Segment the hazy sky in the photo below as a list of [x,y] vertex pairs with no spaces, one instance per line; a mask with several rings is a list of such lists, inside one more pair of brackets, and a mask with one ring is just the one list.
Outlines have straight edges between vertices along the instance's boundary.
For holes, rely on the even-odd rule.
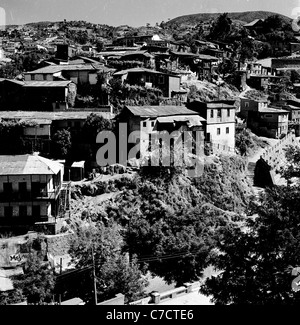
[[[106,24],[116,26],[126,24],[132,26],[140,26],[148,23],[153,24],[183,15],[210,12],[221,12],[259,10],[270,11],[283,14],[291,17],[296,7],[300,7],[300,0],[84,0],[0,0],[0,5],[5,11],[5,16],[6,24],[21,24],[30,22],[45,21],[59,21],[64,19],[71,20],[85,20],[94,23]],[[3,11],[0,7],[0,26],[3,23],[4,17]],[[300,9],[295,11],[300,13]]]

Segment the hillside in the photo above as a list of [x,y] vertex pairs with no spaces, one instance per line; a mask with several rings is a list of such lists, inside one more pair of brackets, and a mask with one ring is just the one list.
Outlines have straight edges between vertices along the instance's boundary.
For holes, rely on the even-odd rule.
[[[293,19],[286,16],[272,12],[262,11],[248,11],[246,12],[232,12],[227,14],[233,21],[237,21],[241,22],[248,23],[256,19],[265,19],[272,15],[278,15],[284,20],[288,23]],[[175,25],[196,25],[201,22],[207,21],[212,19],[216,19],[221,13],[200,13],[198,14],[186,15],[177,17],[167,22],[166,25],[167,27],[171,27]]]

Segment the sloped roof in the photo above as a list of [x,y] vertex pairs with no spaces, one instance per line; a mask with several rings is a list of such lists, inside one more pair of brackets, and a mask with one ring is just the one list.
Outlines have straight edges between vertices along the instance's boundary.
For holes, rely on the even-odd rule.
[[259,112],[262,113],[268,113],[283,114],[288,114],[289,112],[289,111],[281,109],[279,109],[268,107],[262,107],[264,108],[259,108]]
[[[129,111],[134,115],[136,116],[147,117],[156,117],[183,115],[198,115],[196,112],[189,109],[184,106],[126,106]],[[203,122],[205,119],[201,118]]]
[[32,111],[0,111],[0,119],[11,119],[34,120],[52,120],[50,121],[57,120],[76,120],[85,119],[92,113],[97,115],[102,116],[107,119],[112,119],[114,115],[108,112],[86,111],[68,111],[54,112]]
[[67,80],[65,81],[25,81],[24,86],[25,87],[67,87],[72,81]]
[[244,27],[251,27],[255,26],[258,22],[263,22],[263,20],[261,19],[257,19],[253,20],[253,21],[249,23],[244,25]]
[[33,71],[27,72],[25,73],[28,74],[52,74],[63,71],[78,71],[95,70],[99,67],[96,66],[96,64],[71,64],[69,65],[66,64],[62,65],[53,65],[44,67]]
[[205,121],[203,118],[198,115],[180,115],[178,116],[166,116],[160,117],[157,119],[159,123],[166,123],[183,122],[187,122],[187,123],[190,127],[193,126],[201,126],[202,124],[201,122]]
[[50,175],[57,174],[61,170],[62,164],[45,158],[37,155],[30,155],[26,155],[4,156],[0,156],[0,175]]
[[137,73],[141,73],[145,72],[157,74],[161,74],[163,73],[154,70],[143,68],[142,68],[136,67],[138,68],[133,68],[119,71],[114,73],[115,76],[123,75],[131,72]]

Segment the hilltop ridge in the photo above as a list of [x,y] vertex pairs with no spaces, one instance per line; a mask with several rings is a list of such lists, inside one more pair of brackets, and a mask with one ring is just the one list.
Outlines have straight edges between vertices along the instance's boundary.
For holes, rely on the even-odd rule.
[[[245,24],[250,22],[256,19],[265,19],[270,16],[277,15],[281,18],[288,23],[292,21],[292,19],[284,15],[273,12],[265,11],[245,11],[243,12],[229,12],[228,15],[233,21],[237,21],[244,22]],[[176,24],[177,25],[196,25],[201,22],[208,21],[212,19],[216,19],[221,13],[199,13],[197,14],[193,14],[180,16],[172,19],[166,22],[166,26],[171,27]]]

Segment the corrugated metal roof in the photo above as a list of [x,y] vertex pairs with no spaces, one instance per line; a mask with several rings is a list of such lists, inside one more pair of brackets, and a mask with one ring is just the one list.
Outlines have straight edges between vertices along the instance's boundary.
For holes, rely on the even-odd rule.
[[260,21],[263,21],[260,19],[257,19],[253,20],[253,21],[249,23],[244,25],[244,27],[249,27],[256,26],[254,25]]
[[70,65],[59,65],[47,66],[33,71],[27,72],[25,73],[28,74],[51,74],[56,73],[62,71],[78,71],[93,70],[97,70],[97,68],[92,64],[72,64]]
[[84,168],[85,161],[76,161],[78,162],[75,162],[70,166],[76,168],[78,167],[79,168]]
[[0,119],[11,119],[34,120],[70,120],[74,119],[74,120],[78,119],[82,120],[87,118],[91,114],[95,114],[103,117],[107,119],[111,119],[115,116],[108,112],[83,111],[71,111],[53,112],[31,111],[0,111]]
[[59,163],[42,157],[37,155],[17,155],[13,156],[0,156],[0,175],[50,175],[57,174],[61,169],[63,165]]
[[67,80],[65,81],[25,81],[24,87],[67,87],[72,81]]
[[181,115],[179,116],[168,116],[160,117],[157,119],[159,123],[166,123],[183,122],[187,122],[189,126],[200,126],[202,125],[201,121],[205,120],[204,119],[198,115]]
[[[136,116],[149,117],[168,116],[185,115],[196,115],[198,114],[184,106],[126,106],[129,111],[134,115]],[[203,122],[205,119],[201,118]]]
[[268,113],[283,114],[287,114],[290,112],[286,110],[279,109],[268,107],[262,107],[264,108],[260,108],[259,111],[261,113]]

